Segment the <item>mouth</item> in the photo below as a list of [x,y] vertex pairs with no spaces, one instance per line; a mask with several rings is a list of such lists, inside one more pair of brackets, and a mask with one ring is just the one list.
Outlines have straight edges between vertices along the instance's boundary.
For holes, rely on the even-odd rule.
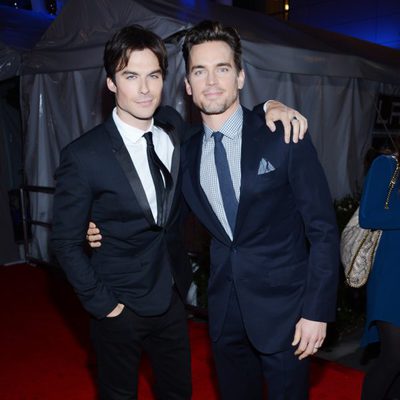
[[221,96],[223,93],[223,91],[218,91],[212,90],[214,91],[208,91],[203,93],[206,98],[215,98]]
[[143,99],[136,101],[137,104],[144,107],[152,105],[153,101],[153,98],[148,98],[150,99]]

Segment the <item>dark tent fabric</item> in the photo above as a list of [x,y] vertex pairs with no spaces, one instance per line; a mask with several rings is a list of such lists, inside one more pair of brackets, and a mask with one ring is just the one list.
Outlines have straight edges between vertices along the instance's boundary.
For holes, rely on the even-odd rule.
[[[26,171],[28,182],[33,185],[54,186],[53,174],[58,162],[59,150],[72,140],[101,121],[110,109],[112,98],[105,95],[105,75],[101,65],[104,42],[118,29],[126,25],[137,23],[151,29],[166,40],[169,57],[169,71],[164,88],[164,103],[175,106],[181,113],[191,119],[194,111],[183,91],[184,66],[180,51],[182,31],[203,19],[216,19],[239,29],[243,42],[243,54],[246,83],[241,95],[242,103],[248,108],[266,99],[277,99],[301,111],[309,120],[309,130],[326,173],[333,197],[338,198],[359,191],[363,178],[363,157],[370,143],[375,111],[375,105],[378,94],[400,95],[399,52],[349,38],[336,39],[328,34],[323,35],[290,25],[261,14],[204,1],[196,2],[191,6],[179,1],[149,0],[70,0],[23,64],[21,84],[23,119],[26,133]],[[51,199],[47,194],[32,197],[32,215],[43,220],[51,220]],[[39,257],[47,257],[47,233],[39,226],[34,233]]]
[[17,247],[14,241],[14,236],[10,212],[8,190],[17,188],[21,182],[21,129],[20,114],[14,100],[10,98],[18,94],[17,81],[12,79],[19,74],[23,60],[23,54],[31,49],[39,40],[54,18],[50,16],[23,10],[18,10],[12,7],[0,6],[0,210],[1,216],[0,233],[0,264],[17,261],[19,257]]
[[33,48],[54,19],[52,16],[14,8],[0,5],[0,81],[10,78],[19,74],[22,62],[23,53]]

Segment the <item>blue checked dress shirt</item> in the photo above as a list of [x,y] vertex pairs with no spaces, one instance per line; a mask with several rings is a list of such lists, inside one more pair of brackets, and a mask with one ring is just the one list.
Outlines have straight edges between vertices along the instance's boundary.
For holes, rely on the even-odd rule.
[[[212,136],[213,131],[209,127],[204,124],[204,133],[202,147],[202,153],[200,167],[200,184],[214,212],[231,240],[233,239],[233,234],[226,216],[218,179],[214,156],[214,139]],[[240,193],[241,171],[240,167],[242,138],[243,112],[241,105],[237,109],[218,131],[224,135],[222,141],[226,151],[230,172],[237,202],[240,198]]]

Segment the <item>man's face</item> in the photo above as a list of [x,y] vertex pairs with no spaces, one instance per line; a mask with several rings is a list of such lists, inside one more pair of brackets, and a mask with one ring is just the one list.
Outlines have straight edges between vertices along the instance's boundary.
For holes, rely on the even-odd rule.
[[110,91],[114,92],[115,96],[118,115],[124,122],[140,129],[147,129],[150,121],[156,109],[160,104],[163,85],[163,79],[161,69],[156,55],[150,49],[145,49],[140,51],[132,51],[130,55],[128,64],[121,70],[116,73],[114,83],[111,78],[107,78],[107,85]]
[[208,115],[229,113],[237,107],[239,103],[239,89],[243,88],[244,80],[244,74],[243,70],[237,72],[234,62],[234,56],[233,51],[228,44],[222,41],[210,41],[192,47],[189,57],[189,72],[185,84],[188,95],[191,95],[195,104],[203,113]]

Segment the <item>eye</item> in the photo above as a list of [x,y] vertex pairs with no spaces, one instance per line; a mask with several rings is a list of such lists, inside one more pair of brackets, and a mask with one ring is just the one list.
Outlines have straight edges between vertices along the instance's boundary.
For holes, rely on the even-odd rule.
[[126,75],[126,79],[129,80],[135,79],[137,76],[133,74],[129,74],[131,75]]
[[222,66],[218,68],[218,72],[223,73],[225,73],[229,71],[229,68],[225,66]]
[[201,69],[197,69],[199,70],[196,70],[193,72],[194,76],[201,76],[204,72],[205,71]]
[[152,74],[149,76],[153,79],[159,79],[160,78],[160,74]]

